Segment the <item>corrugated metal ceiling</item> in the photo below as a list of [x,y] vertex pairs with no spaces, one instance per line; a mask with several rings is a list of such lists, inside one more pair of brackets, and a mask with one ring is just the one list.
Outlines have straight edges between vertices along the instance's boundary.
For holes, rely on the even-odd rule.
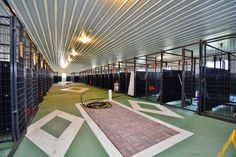
[[3,16],[7,16],[11,15],[9,10],[7,8],[2,0],[0,0],[0,15]]
[[[65,58],[69,55],[72,49],[75,49],[79,54],[70,65],[67,70],[74,71],[79,71],[84,69],[106,64],[136,56],[156,52],[164,48],[171,47],[198,41],[198,40],[236,32],[236,0],[230,0],[159,0],[7,0],[20,19],[26,26],[31,36],[50,64],[57,70],[60,66],[60,59]],[[93,39],[89,44],[83,44],[77,40],[83,31]]]

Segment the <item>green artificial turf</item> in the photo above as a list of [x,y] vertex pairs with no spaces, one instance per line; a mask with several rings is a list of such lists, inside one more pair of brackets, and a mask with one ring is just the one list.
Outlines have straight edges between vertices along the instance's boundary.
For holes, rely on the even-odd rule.
[[[193,136],[173,146],[157,155],[155,156],[162,157],[215,157],[220,150],[223,145],[226,141],[232,131],[236,126],[235,124],[229,123],[206,117],[198,115],[192,112],[170,107],[168,108],[184,117],[185,119],[176,118],[172,117],[144,112],[144,113],[161,120],[186,130],[193,132],[194,134]],[[81,114],[76,107],[75,104],[80,102],[80,94],[71,92],[62,91],[60,86],[54,85],[50,91],[49,94],[41,105],[39,110],[34,118],[32,122],[33,123],[37,121],[56,109],[82,118]],[[84,122],[74,140],[66,153],[65,157],[105,157],[109,155],[106,152],[86,122]],[[43,157],[48,155],[43,152],[35,145],[29,140],[25,137],[18,148],[14,156],[17,157]],[[76,88],[83,87],[89,88],[89,90],[85,92],[86,94],[86,99],[103,98],[107,98],[107,91],[97,88],[85,85],[77,84],[72,86]],[[126,95],[117,93],[113,93],[113,96],[121,96],[114,99],[127,106],[131,107],[127,100],[132,100],[145,101],[145,100],[137,98],[130,97]],[[224,157],[232,157],[236,156],[235,152],[231,146],[227,152]],[[150,106],[149,104],[144,106]]]
[[83,88],[77,87],[70,87],[70,90],[81,90]]
[[[194,133],[194,135],[187,139],[156,155],[156,157],[173,157],[173,153],[175,157],[216,157],[218,153],[230,135],[232,131],[236,128],[236,124],[226,122],[203,116],[198,115],[193,112],[171,107],[165,106],[184,117],[184,119],[177,118],[145,112],[142,112],[151,116],[173,125],[186,130],[190,131]],[[236,156],[236,152],[231,145],[224,157],[232,157]],[[121,101],[124,105],[130,106],[127,100],[123,99],[117,101]],[[136,98],[138,99],[132,98],[133,100],[142,101],[142,99]]]
[[7,142],[3,143],[0,143],[0,157],[6,157],[10,151],[10,150],[12,146],[12,142]]
[[159,109],[155,106],[154,105],[142,104],[140,102],[139,106],[146,109],[156,110],[160,111],[160,109]]
[[[51,89],[49,93],[43,102],[40,106],[39,110],[32,121],[34,123],[48,114],[57,109],[79,117],[82,117],[80,113],[74,104],[80,102],[80,93],[77,93],[62,91],[60,86],[54,85]],[[77,157],[81,156],[82,157],[95,157],[99,156],[104,157],[108,156],[106,152],[92,131],[89,127],[86,122],[84,122],[78,133],[75,138],[68,150],[65,156],[70,157],[76,156]],[[34,157],[46,157],[47,155],[28,139],[25,136],[15,153],[13,157],[32,157],[32,153]],[[101,89],[93,88],[87,91],[86,93],[94,93],[90,95],[86,95],[87,98],[93,98],[106,97],[106,91],[98,92]],[[81,86],[78,85],[73,85],[77,88]]]
[[42,125],[41,129],[47,132],[57,138],[60,137],[60,136],[64,131],[71,123],[71,122],[67,120],[57,116],[51,120],[43,126]]

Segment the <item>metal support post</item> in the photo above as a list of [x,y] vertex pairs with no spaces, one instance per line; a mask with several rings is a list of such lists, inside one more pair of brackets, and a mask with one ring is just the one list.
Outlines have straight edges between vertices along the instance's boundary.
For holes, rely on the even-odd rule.
[[136,97],[136,58],[134,58],[134,97]]
[[148,64],[147,57],[146,55],[145,62],[146,60],[145,73],[146,71],[145,78],[145,96],[147,99],[148,91]]
[[161,50],[161,56],[160,71],[160,104],[163,105],[163,50]]
[[19,122],[18,111],[17,92],[17,53],[16,49],[17,47],[16,24],[16,17],[12,16],[10,18],[10,29],[11,27],[10,36],[10,78],[11,96],[11,110],[12,116],[11,114],[12,120],[12,125],[13,141],[18,141],[20,136],[19,129]]
[[181,83],[182,81],[181,88],[181,107],[184,108],[185,104],[185,49],[183,46],[182,51],[182,79]]
[[203,68],[202,64],[203,66],[202,59],[203,56],[202,51],[203,47],[202,46],[202,40],[200,40],[199,45],[199,82],[200,80],[199,85],[200,83],[199,97],[198,112],[199,115],[201,115],[203,106],[203,82],[202,84],[203,80]]

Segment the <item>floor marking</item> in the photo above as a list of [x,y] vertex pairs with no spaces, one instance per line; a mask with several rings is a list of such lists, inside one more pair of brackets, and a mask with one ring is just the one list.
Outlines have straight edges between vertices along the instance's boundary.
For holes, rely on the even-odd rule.
[[71,88],[75,88],[74,87],[70,87],[68,88],[64,88],[60,90],[66,91],[78,93],[82,93],[88,90],[89,88],[78,87],[80,88],[77,90]]
[[[113,100],[112,102],[121,106],[129,110],[147,118],[151,120],[161,124],[174,130],[180,133],[178,134],[177,134],[165,140],[146,149],[132,156],[133,157],[150,157],[156,155],[165,150],[176,144],[193,135],[193,133],[183,129],[177,127],[167,123],[155,118],[138,111],[124,105],[118,102]],[[81,104],[76,104],[76,106],[81,113],[84,118],[98,139],[103,146],[106,151],[107,151],[108,155],[114,157],[118,156],[122,156],[121,154],[102,131],[86,112],[82,107]]]
[[[168,116],[180,118],[185,118],[181,116],[180,115],[170,110],[162,105],[155,103],[146,102],[142,101],[128,100],[128,101],[131,105],[133,109],[140,111],[141,111],[157,114]],[[159,110],[160,108],[160,111],[151,109],[142,108],[139,104],[153,105],[154,106],[158,108]]]
[[[42,150],[48,155],[51,157],[64,157],[68,149],[75,137],[78,132],[84,121],[84,119],[58,110],[55,110],[36,122],[30,126],[28,127],[26,137]],[[60,136],[61,137],[57,138],[53,136],[40,128],[51,120],[57,116],[63,118],[71,122],[71,123],[64,131]]]
[[93,120],[86,112],[82,107],[81,104],[76,104],[76,106],[88,124],[104,148],[110,157],[122,157],[122,155],[117,149],[111,142],[103,132],[97,125]]

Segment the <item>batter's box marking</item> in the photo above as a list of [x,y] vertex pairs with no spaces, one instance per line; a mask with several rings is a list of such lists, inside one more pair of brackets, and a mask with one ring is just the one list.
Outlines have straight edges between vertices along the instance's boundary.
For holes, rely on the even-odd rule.
[[70,88],[65,88],[60,90],[66,91],[78,93],[82,93],[88,90],[90,88],[84,88],[82,87],[77,90],[73,89],[75,87],[68,87]]
[[[140,111],[152,113],[162,115],[173,117],[181,118],[185,118],[176,113],[161,105],[160,104],[147,102],[142,101],[128,100],[133,109]],[[158,108],[161,111],[150,109],[144,108],[139,105],[139,104],[152,105]]]
[[[26,137],[31,141],[49,156],[52,157],[64,157],[64,156],[78,132],[84,121],[84,119],[58,110],[55,110],[46,116],[36,122],[30,126],[28,128],[27,132]],[[71,122],[70,124],[64,131],[60,136],[61,137],[57,138],[43,130],[40,128],[43,126],[55,117],[60,117]]]

